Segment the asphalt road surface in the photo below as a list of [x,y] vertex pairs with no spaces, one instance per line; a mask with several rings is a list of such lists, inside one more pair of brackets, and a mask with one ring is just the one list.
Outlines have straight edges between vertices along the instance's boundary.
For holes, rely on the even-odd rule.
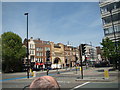
[[105,89],[106,88],[110,88],[114,90],[116,88],[118,88],[118,83],[106,82],[86,82],[73,88],[72,90],[78,90],[84,88],[98,88],[99,89],[100,88]]
[[[49,75],[55,77],[58,82],[61,88],[62,89],[67,88],[65,89],[72,90],[77,90],[85,88],[114,88],[112,89],[118,88],[118,86],[117,82],[94,82],[80,81],[76,81],[77,77],[81,75],[77,72],[77,75],[75,70],[69,71],[71,70],[66,70],[68,71],[64,70],[60,71],[60,75],[59,73],[58,75],[56,70],[53,71],[51,71],[50,70]],[[26,77],[26,72],[22,72],[24,73],[17,73],[3,74],[3,80],[1,81],[0,82],[1,83],[3,88],[21,88],[21,89],[25,87],[26,86],[30,85],[30,84],[34,79],[33,77],[28,79]],[[43,76],[46,75],[46,72],[37,72],[37,77]],[[68,72],[73,72],[71,73]]]

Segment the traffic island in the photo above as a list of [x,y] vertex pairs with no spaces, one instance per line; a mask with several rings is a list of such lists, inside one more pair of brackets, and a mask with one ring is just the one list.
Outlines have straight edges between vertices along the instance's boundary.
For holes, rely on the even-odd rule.
[[112,82],[118,80],[116,77],[107,79],[105,78],[100,77],[96,78],[92,77],[88,77],[86,78],[82,78],[84,79],[78,78],[74,81],[79,81],[92,82]]

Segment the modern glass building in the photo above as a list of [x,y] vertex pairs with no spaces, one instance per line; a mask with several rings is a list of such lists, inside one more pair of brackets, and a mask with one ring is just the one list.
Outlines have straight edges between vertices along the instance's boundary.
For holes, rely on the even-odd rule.
[[109,39],[115,41],[116,39],[116,41],[120,40],[120,0],[100,0],[100,4],[99,2],[101,12],[101,16],[103,24],[104,33],[105,37],[104,38],[108,37]]

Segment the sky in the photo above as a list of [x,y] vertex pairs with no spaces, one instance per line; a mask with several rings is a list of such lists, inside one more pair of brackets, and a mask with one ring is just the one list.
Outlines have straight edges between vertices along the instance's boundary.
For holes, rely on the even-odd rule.
[[27,31],[27,17],[23,14],[26,12],[30,13],[29,14],[28,16],[29,38],[31,37],[35,38],[33,39],[39,38],[42,40],[47,41],[51,41],[57,43],[62,43],[66,45],[69,42],[73,46],[78,46],[82,43],[90,44],[90,42],[91,42],[93,46],[100,46],[100,41],[101,43],[103,36],[104,38],[104,34],[102,26],[102,20],[101,20],[99,4],[98,2],[2,2],[2,33],[6,32],[11,31],[19,35],[22,39],[23,41],[26,37]]

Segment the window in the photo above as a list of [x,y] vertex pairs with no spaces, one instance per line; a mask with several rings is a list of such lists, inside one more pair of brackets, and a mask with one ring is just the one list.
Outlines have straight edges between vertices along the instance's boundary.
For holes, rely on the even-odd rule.
[[40,47],[40,51],[43,51],[43,49],[44,48]]
[[[110,34],[114,32],[113,29],[113,27],[108,28],[104,29],[105,33],[106,34]],[[120,32],[120,25],[116,26],[114,26],[115,33],[116,32]]]
[[36,56],[39,56],[39,53],[36,53]]
[[43,51],[43,48],[41,47],[36,47],[36,51]]
[[36,56],[43,56],[43,53],[42,52],[38,52],[37,54],[36,52]]
[[34,50],[30,50],[29,52],[30,54],[34,54]]
[[108,29],[104,29],[105,33],[105,34],[109,34],[109,30]]
[[109,33],[113,33],[113,27],[110,27],[109,29]]
[[34,45],[30,44],[30,48],[32,48],[32,46]]
[[117,5],[118,4],[114,3],[114,9],[117,9]]
[[114,26],[115,32],[120,32],[120,25],[116,26]]
[[39,62],[42,63],[43,62],[43,58],[39,58]]
[[102,13],[106,13],[107,11],[107,7],[102,7],[101,10]]
[[50,48],[49,47],[45,47],[45,51],[50,51]]

